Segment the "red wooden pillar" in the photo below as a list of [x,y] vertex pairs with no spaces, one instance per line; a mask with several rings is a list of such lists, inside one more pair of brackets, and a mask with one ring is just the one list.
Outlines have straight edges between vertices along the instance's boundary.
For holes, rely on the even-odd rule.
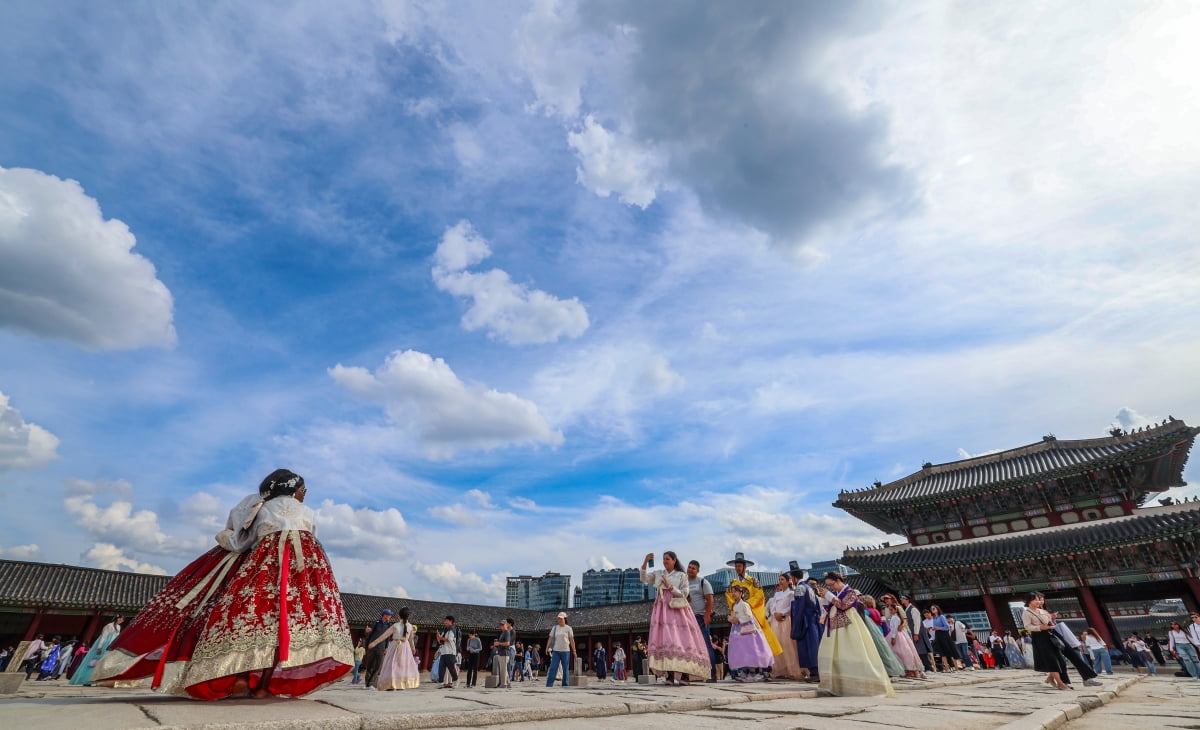
[[424,631],[421,641],[421,671],[429,671],[432,666],[432,656],[431,646],[433,638],[433,634],[429,631]]
[[1081,583],[1078,590],[1080,604],[1084,612],[1089,628],[1094,628],[1100,635],[1101,639],[1111,647],[1118,646],[1120,642],[1114,642],[1109,629],[1109,624],[1104,612],[1100,607],[1090,587]]
[[992,597],[985,588],[982,593],[983,603],[993,631],[1000,633],[1003,629],[1004,624],[1001,622],[1001,618],[994,601]]
[[1200,578],[1191,577],[1184,580],[1190,591],[1193,604],[1194,604],[1191,610],[1200,610]]
[[41,620],[45,612],[44,610],[38,610],[35,614],[33,619],[24,637],[23,641],[32,641],[35,636]]
[[100,620],[102,615],[101,612],[96,612],[89,621],[81,637],[84,642],[90,646],[93,639],[97,636]]

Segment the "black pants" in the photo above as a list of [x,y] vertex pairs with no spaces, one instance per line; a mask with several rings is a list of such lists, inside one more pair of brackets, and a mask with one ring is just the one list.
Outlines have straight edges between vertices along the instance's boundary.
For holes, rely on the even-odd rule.
[[382,666],[386,651],[386,643],[380,647],[368,650],[365,655],[362,664],[361,671],[364,676],[364,684],[369,687],[374,685]]
[[465,681],[467,687],[473,687],[476,685],[479,666],[479,652],[469,652],[466,654],[465,667],[466,674]]
[[[1090,663],[1084,660],[1077,648],[1067,647],[1062,650],[1063,655],[1079,672],[1083,680],[1085,681],[1095,678],[1097,675]],[[1063,681],[1069,684],[1069,678],[1064,672]]]
[[441,655],[438,664],[438,682],[445,685],[445,675],[448,670],[453,682],[457,682],[459,677],[458,670],[456,666],[454,655],[451,654]]

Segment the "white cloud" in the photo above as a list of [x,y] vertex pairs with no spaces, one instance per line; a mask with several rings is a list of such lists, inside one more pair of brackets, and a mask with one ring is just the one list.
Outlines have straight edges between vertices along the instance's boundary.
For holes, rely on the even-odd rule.
[[601,555],[599,558],[589,557],[586,562],[588,568],[599,570],[610,570],[616,568],[617,566],[605,556]]
[[60,457],[56,452],[60,440],[47,430],[36,424],[24,421],[20,412],[11,406],[9,397],[0,391],[0,471],[11,468],[16,469],[34,469],[43,467]]
[[1151,420],[1145,416],[1130,408],[1126,407],[1122,407],[1114,417],[1110,427],[1119,427],[1127,431],[1129,431],[1146,426],[1151,425]]
[[462,317],[462,326],[469,331],[486,328],[491,338],[513,345],[555,342],[563,336],[572,338],[580,336],[589,326],[587,311],[577,298],[563,300],[541,290],[533,289],[513,282],[505,271],[497,269],[476,273],[465,270],[491,255],[491,248],[465,219],[447,229],[435,253],[435,265],[432,271],[434,281],[438,289],[472,301],[472,305]]
[[538,402],[543,404],[550,422],[561,427],[577,422],[586,422],[608,430],[630,435],[637,431],[635,415],[660,399],[682,388],[685,378],[672,368],[666,356],[650,345],[628,340],[580,348],[544,367],[535,374],[532,386]]
[[81,557],[85,564],[104,569],[156,575],[168,575],[166,571],[160,567],[147,563],[140,562],[130,557],[120,548],[110,543],[96,543],[85,553]]
[[337,503],[325,498],[316,509],[319,539],[329,554],[371,560],[381,560],[403,558],[409,554],[408,541],[410,531],[402,513],[394,508],[375,510],[363,507],[356,509],[346,504]]
[[4,547],[0,546],[0,558],[12,560],[35,561],[40,561],[43,556],[41,548],[36,544],[27,544],[8,547]]
[[447,458],[463,448],[492,449],[507,445],[541,443],[557,445],[563,442],[563,434],[550,428],[533,402],[477,384],[465,384],[443,360],[418,351],[393,352],[383,366],[373,373],[363,368],[338,365],[328,371],[337,383],[361,397],[383,402],[390,420],[399,429],[415,437],[430,458]]
[[654,201],[661,181],[663,162],[658,154],[643,148],[627,136],[619,132],[611,132],[589,115],[583,119],[581,127],[568,134],[568,143],[578,157],[580,165],[577,169],[577,181],[603,198],[615,193],[624,202],[644,209]]
[[478,489],[470,489],[465,494],[465,498],[469,501],[473,502],[479,507],[485,509],[496,509],[497,507],[493,502],[490,494]]
[[519,497],[513,497],[508,500],[510,506],[516,510],[531,511],[538,509],[538,505],[533,500],[523,497],[517,496]]
[[462,573],[453,562],[445,562],[430,564],[415,562],[412,569],[422,577],[445,591],[452,601],[490,605],[503,605],[505,599],[506,575],[502,573],[493,574],[489,580],[482,579],[477,573]]
[[463,526],[478,526],[480,523],[478,516],[471,511],[471,509],[460,503],[448,505],[438,505],[427,510],[430,516],[443,521]]
[[0,167],[0,326],[46,338],[64,340],[89,348],[101,349],[172,346],[177,338],[172,322],[173,301],[170,292],[158,278],[153,264],[133,250],[136,240],[125,224],[118,220],[105,220],[96,200],[86,195],[79,183],[28,169]]
[[104,546],[98,554],[111,557],[114,553],[106,548],[111,547],[120,552],[128,549],[159,556],[193,557],[201,552],[210,543],[211,539],[182,539],[178,536],[169,536],[160,528],[158,516],[154,511],[143,509],[135,511],[130,499],[116,499],[104,508],[95,501],[98,492],[115,490],[119,493],[129,494],[132,488],[126,481],[106,484],[75,480],[63,502],[64,510],[75,519],[75,524],[99,542],[98,546]]
[[180,505],[180,516],[185,522],[215,534],[225,528],[226,519],[231,506],[223,502],[220,498],[202,491],[193,493],[186,498]]

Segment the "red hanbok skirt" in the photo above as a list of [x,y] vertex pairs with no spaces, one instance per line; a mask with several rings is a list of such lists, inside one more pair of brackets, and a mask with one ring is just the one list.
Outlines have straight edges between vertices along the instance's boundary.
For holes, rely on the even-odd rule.
[[267,688],[272,695],[301,696],[332,683],[351,670],[354,662],[352,641],[340,593],[324,551],[312,533],[292,530],[273,533],[263,536],[249,552],[205,617],[182,681],[186,693],[200,699],[218,699],[230,695],[239,676],[248,676],[251,690],[257,688],[265,669],[274,669]]
[[225,551],[222,547],[214,547],[182,570],[131,620],[112,643],[92,673],[92,683],[125,686],[148,684],[165,692],[181,693],[182,688],[179,684],[208,615],[245,558],[245,554]]

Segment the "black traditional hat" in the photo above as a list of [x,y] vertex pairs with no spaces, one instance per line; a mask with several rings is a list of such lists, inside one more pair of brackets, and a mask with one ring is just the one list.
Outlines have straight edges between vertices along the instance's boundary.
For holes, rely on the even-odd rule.
[[742,563],[747,567],[755,565],[752,561],[747,560],[744,556],[743,552],[735,552],[735,557],[731,560],[727,561],[726,565],[733,566],[737,563]]
[[798,561],[792,559],[789,563],[789,573],[798,580],[803,581],[807,576],[807,572],[800,568]]

